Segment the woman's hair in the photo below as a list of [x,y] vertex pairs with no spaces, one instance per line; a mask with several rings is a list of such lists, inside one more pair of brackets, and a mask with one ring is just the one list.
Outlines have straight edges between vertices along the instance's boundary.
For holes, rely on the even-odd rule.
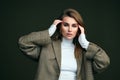
[[[59,20],[63,20],[64,17],[68,17],[67,16],[75,19],[77,23],[83,27],[84,27],[83,19],[82,18],[80,14],[80,13],[73,9],[67,9],[65,10],[64,10],[58,18]],[[78,38],[80,34],[80,30],[78,28],[78,31],[74,39],[73,38],[73,42],[75,46],[75,50],[74,54],[75,52],[75,57],[78,58],[80,58],[80,55],[82,51],[82,48],[78,41]],[[61,23],[57,25],[57,29],[51,38],[53,39],[51,40],[62,40],[62,35],[60,30],[61,26]]]

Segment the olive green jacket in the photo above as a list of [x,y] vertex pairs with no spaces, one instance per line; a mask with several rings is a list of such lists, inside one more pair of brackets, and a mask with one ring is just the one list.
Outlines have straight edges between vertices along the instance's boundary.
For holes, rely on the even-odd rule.
[[[38,67],[36,75],[35,80],[58,80],[60,74],[61,60],[61,44],[60,40],[54,41],[52,41],[49,35],[48,30],[44,30],[44,31],[33,32],[27,35],[23,36],[19,39],[19,44],[20,50],[24,52],[25,54],[34,59],[37,59],[38,61]],[[100,72],[106,69],[109,64],[110,64],[110,60],[108,56],[103,49],[98,46],[95,44],[90,42],[90,43],[87,50],[83,51],[82,56],[81,58],[76,60],[77,62],[77,68],[76,79],[79,80],[94,80],[94,73]]]

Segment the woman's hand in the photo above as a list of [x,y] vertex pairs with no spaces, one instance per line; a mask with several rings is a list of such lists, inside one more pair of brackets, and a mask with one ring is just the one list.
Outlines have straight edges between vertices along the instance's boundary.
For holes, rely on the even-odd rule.
[[49,27],[48,32],[49,30],[49,35],[52,36],[56,30],[58,28],[56,26],[63,21],[57,19],[55,20],[54,20],[53,24]]
[[90,42],[86,39],[84,27],[83,27],[79,25],[79,30],[80,28],[81,33],[78,39],[79,42],[83,49],[84,48],[87,50],[89,43]]
[[56,25],[57,25],[63,21],[58,19],[57,19],[55,20],[54,20],[53,24]]
[[84,27],[83,27],[79,25],[79,28],[82,34],[86,34],[85,33]]

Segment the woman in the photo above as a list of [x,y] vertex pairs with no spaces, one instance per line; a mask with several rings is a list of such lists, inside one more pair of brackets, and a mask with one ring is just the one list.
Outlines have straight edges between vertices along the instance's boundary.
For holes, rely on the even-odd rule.
[[85,36],[84,25],[81,15],[75,10],[73,9],[66,9],[60,16],[59,18],[55,20],[48,30],[33,32],[20,38],[19,40],[19,44],[20,48],[24,53],[32,58],[37,59],[38,61],[38,69],[36,75],[35,80],[94,80],[94,74],[100,72],[101,72],[107,68],[110,63],[109,57],[108,56],[102,48],[93,43],[88,41]]

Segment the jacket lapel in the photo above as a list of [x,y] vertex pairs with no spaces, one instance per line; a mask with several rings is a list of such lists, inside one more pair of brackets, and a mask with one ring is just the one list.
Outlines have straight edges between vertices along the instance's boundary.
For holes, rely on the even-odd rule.
[[[82,57],[78,58],[80,59],[76,59],[77,63],[77,75],[81,74],[80,73],[82,61]],[[82,55],[82,54],[81,53],[81,55]]]
[[61,44],[60,40],[56,40],[58,41],[53,41],[53,47],[56,58],[57,61],[60,69],[61,66]]

